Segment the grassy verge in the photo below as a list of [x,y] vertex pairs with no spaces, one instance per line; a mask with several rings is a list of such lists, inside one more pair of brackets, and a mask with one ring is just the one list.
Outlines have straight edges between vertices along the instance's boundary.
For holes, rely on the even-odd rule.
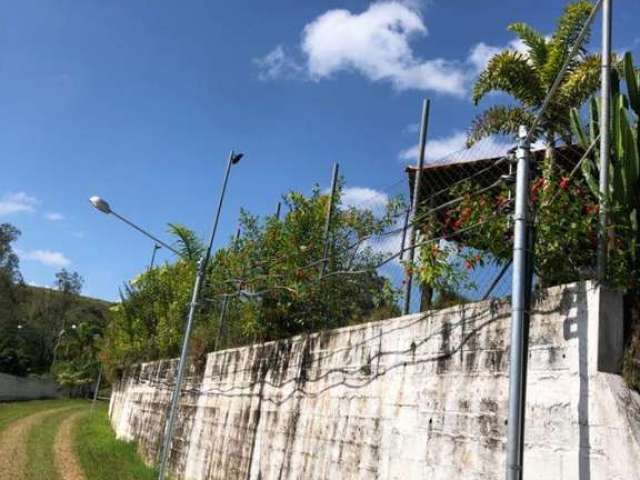
[[87,403],[80,401],[73,401],[61,399],[62,400],[42,400],[4,403],[0,403],[0,432],[12,422],[43,410],[45,410],[64,407],[76,404],[81,405]]
[[56,435],[61,422],[69,416],[78,411],[78,407],[64,410],[54,413],[49,416],[40,424],[34,427],[29,434],[27,445],[27,453],[29,461],[25,475],[25,480],[40,480],[42,479],[55,480],[59,479],[55,466],[54,453],[53,448]]
[[109,423],[106,406],[102,405],[96,408],[92,414],[88,413],[80,419],[76,428],[74,438],[74,447],[86,476],[87,480],[155,480],[157,476],[157,471],[146,466],[136,452],[135,444],[116,439]]

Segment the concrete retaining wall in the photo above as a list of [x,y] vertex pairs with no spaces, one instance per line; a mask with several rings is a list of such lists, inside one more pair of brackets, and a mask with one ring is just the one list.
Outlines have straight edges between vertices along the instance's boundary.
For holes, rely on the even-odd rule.
[[56,398],[60,396],[60,390],[57,384],[52,381],[26,377],[18,377],[2,373],[0,373],[0,401],[32,400],[37,399]]
[[[171,468],[178,479],[448,479],[482,480],[504,478],[510,319],[509,303],[487,301],[307,336],[209,354],[203,371],[191,370],[183,395],[171,456]],[[620,296],[585,283],[546,290],[537,301],[531,324],[525,451],[525,478],[533,480],[593,479],[640,480],[640,398],[625,388],[615,372],[619,366],[622,343],[622,301]],[[150,464],[157,460],[173,379],[175,360],[143,364],[129,370],[114,388],[110,406],[110,418],[119,438],[139,441],[139,449]]]

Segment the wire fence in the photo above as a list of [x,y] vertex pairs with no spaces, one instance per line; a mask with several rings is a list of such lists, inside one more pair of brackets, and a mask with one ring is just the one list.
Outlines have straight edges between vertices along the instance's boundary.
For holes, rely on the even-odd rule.
[[[265,219],[245,218],[242,230],[215,259],[205,284],[201,312],[216,332],[215,349],[400,315],[408,279],[413,278],[409,311],[419,312],[510,295],[512,279],[515,143],[490,137],[444,157],[427,160],[421,172],[417,199],[412,198],[418,169],[411,166],[387,185],[356,192],[342,189],[334,200],[327,192],[318,192],[314,203],[306,198],[286,196],[283,210]],[[557,76],[537,109],[532,109],[528,140],[545,139],[545,145],[534,144],[531,154],[531,175],[528,192],[532,234],[530,254],[534,286],[542,287],[595,277],[600,197],[588,180],[587,166],[596,164],[597,136],[588,145],[576,146],[567,132],[557,139],[549,134],[548,122],[558,118],[559,88],[574,59],[582,53],[599,1],[574,41]],[[335,203],[337,221],[329,220],[328,236],[323,233],[327,203]],[[410,250],[415,248],[415,261],[409,262]],[[415,233],[415,245],[411,245],[412,229]],[[612,268],[622,268],[614,260]]]

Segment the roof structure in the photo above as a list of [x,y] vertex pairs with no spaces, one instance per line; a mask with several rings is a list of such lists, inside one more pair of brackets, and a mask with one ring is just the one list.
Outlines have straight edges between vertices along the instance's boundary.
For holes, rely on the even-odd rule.
[[[423,199],[443,189],[456,182],[472,177],[481,183],[493,183],[502,175],[508,173],[509,162],[505,161],[513,145],[504,143],[498,143],[489,140],[482,141],[470,148],[454,152],[434,161],[425,162],[422,172],[420,198]],[[574,145],[563,145],[556,147],[557,161],[560,166],[571,168],[576,164],[583,152],[581,148]],[[417,166],[410,165],[405,168],[409,182],[409,189],[411,200],[413,195],[415,177]],[[535,162],[541,162],[545,154],[545,147],[533,148],[532,154]],[[477,178],[482,175],[483,179]]]

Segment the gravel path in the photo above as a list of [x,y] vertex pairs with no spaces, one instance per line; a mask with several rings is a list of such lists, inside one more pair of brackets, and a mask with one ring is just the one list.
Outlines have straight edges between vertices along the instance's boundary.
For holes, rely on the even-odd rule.
[[15,421],[0,433],[0,480],[18,480],[24,477],[24,469],[27,464],[26,451],[27,438],[30,430],[36,425],[40,424],[47,416],[64,409],[51,409],[36,413]]
[[83,410],[73,414],[64,419],[57,432],[54,444],[54,453],[56,469],[61,480],[86,480],[78,459],[73,449],[73,428],[80,416],[87,414]]

